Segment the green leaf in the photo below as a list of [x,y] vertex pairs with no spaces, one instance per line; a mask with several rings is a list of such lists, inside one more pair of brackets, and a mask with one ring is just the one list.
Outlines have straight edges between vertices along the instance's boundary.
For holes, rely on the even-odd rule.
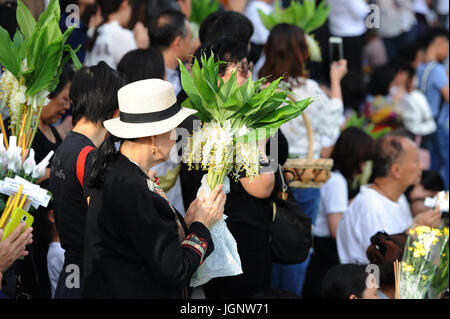
[[32,37],[33,31],[36,25],[36,21],[31,13],[24,3],[20,0],[18,0],[17,3],[17,21],[21,31],[24,37],[28,39]]
[[326,6],[326,2],[322,1],[317,8],[313,18],[309,20],[305,26],[304,31],[308,34],[317,29],[321,27],[326,21],[328,17],[329,13],[331,9],[331,6]]
[[192,12],[189,20],[196,23],[200,25],[206,17],[213,13],[218,11],[220,7],[220,4],[218,0],[192,0],[191,3],[191,12]]
[[39,62],[33,75],[31,82],[32,84],[28,88],[26,92],[27,96],[32,96],[36,94],[45,89],[47,89],[57,73],[57,70],[62,56],[63,48],[61,42],[54,42],[49,45],[44,52],[46,57],[46,58]]
[[17,30],[14,36],[13,41],[14,44],[19,51],[20,52],[21,47],[24,41],[23,35]]
[[8,32],[4,28],[0,27],[0,64],[15,76],[17,77],[21,69],[21,63],[19,51],[12,41]]

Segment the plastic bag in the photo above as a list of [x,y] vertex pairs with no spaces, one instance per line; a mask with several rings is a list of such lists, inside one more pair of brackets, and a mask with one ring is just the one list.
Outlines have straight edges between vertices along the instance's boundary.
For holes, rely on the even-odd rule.
[[[236,241],[227,227],[225,220],[228,217],[224,214],[221,220],[216,223],[210,230],[213,243],[214,243],[214,250],[199,267],[192,277],[190,284],[193,288],[199,286],[207,282],[213,278],[238,275],[243,273],[239,254],[238,254]],[[198,196],[203,188],[205,198],[208,198],[211,192],[209,186],[206,181],[206,175],[204,175],[202,179],[202,185],[199,189],[197,195]],[[229,193],[230,189],[230,183],[228,178],[225,178],[223,185],[223,189],[225,193]]]

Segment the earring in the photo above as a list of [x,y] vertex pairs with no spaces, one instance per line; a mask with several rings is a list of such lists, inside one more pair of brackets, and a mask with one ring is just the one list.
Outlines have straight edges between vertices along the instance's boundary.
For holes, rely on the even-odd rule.
[[153,147],[152,150],[152,154],[155,155],[156,151],[156,147]]

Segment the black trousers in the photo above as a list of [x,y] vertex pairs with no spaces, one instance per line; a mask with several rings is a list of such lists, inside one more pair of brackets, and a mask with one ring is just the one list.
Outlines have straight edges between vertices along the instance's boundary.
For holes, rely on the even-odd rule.
[[311,256],[311,259],[307,271],[302,296],[305,299],[320,299],[322,280],[329,269],[340,263],[337,250],[336,241],[334,238],[328,237],[326,238],[314,237],[314,252]]
[[343,45],[344,57],[347,61],[348,65],[347,65],[349,70],[351,69],[357,71],[361,71],[362,67],[362,55],[364,42],[363,35],[355,37],[343,37]]
[[233,223],[227,223],[228,228],[236,240],[242,266],[243,274],[235,276],[214,278],[203,286],[205,294],[208,299],[223,299],[234,298],[245,299],[250,298],[257,293],[270,288],[272,266],[269,241],[269,233],[243,224]]

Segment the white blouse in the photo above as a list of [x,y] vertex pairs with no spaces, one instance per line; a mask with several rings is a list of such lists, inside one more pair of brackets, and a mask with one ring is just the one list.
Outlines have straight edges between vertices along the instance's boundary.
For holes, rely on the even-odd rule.
[[[296,79],[299,84],[292,85],[293,82],[286,84],[293,93],[294,98],[298,101],[305,98],[311,97],[313,101],[304,111],[311,124],[314,140],[314,159],[320,158],[320,152],[322,147],[331,145],[325,145],[325,141],[330,141],[332,145],[340,135],[340,126],[342,121],[344,108],[342,100],[335,98],[330,99],[314,80],[300,78]],[[296,157],[303,158],[307,158],[308,143],[307,132],[302,115],[289,121],[281,126],[281,130],[288,140],[289,148],[289,155]]]
[[96,40],[92,51],[87,53],[85,64],[89,66],[97,65],[101,61],[105,61],[111,68],[116,69],[120,61],[124,55],[133,50],[137,49],[136,41],[132,31],[122,27],[117,21],[113,21],[103,25],[98,30],[99,34]]

